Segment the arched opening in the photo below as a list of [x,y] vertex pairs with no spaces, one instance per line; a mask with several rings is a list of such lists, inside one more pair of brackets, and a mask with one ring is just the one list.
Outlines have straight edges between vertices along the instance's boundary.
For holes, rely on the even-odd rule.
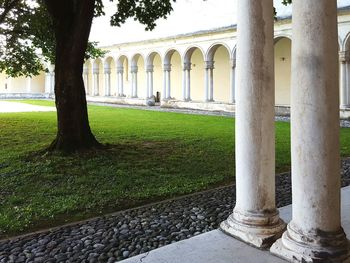
[[182,83],[182,64],[181,57],[180,53],[176,50],[174,49],[170,49],[165,55],[164,64],[170,64],[171,66],[170,78],[171,80],[171,97],[179,101],[182,97],[182,88],[183,90]]
[[[131,94],[132,97],[146,98],[147,96],[147,84],[145,70],[146,72],[144,59],[141,54],[136,54],[132,57],[131,64],[131,73],[135,72],[136,69],[136,71],[135,80],[134,78],[135,84],[134,82],[135,88],[135,94]],[[132,83],[131,86],[132,88]]]
[[275,104],[283,106],[290,106],[291,77],[291,47],[292,43],[290,39],[286,37],[275,38],[274,52],[275,64]]
[[117,78],[118,83],[117,86],[117,90],[116,95],[119,96],[131,96],[131,85],[129,81],[129,70],[128,72],[129,67],[129,63],[128,59],[125,55],[121,55],[117,60],[116,65],[116,69],[118,77]]
[[210,48],[208,52],[207,61],[214,61],[213,80],[214,84],[213,93],[213,100],[220,102],[229,103],[230,101],[230,61],[230,56],[229,49],[225,45],[221,44],[216,44]]
[[[116,75],[116,64],[113,57],[108,57],[105,59],[104,66],[104,75],[105,81],[104,85],[105,87],[105,91],[104,95],[113,96],[115,96],[117,93],[117,82]],[[109,91],[106,90],[109,89]],[[106,86],[107,84],[107,88]],[[108,86],[109,84],[109,88]]]
[[150,74],[152,74],[152,83],[153,87],[149,87],[151,90],[148,97],[156,96],[156,102],[159,102],[163,88],[163,81],[162,83],[163,75],[163,71],[161,57],[157,52],[152,52],[148,57],[147,62],[147,66],[152,68],[150,68],[145,70],[151,70]]
[[197,47],[190,47],[185,54],[185,57],[184,62],[191,62],[190,81],[190,96],[191,100],[196,101],[203,101],[205,96],[204,75],[205,66],[204,63],[204,56],[202,51]]
[[93,90],[92,95],[96,96],[100,96],[104,94],[103,71],[104,72],[102,60],[98,58],[98,59],[95,60],[93,64]]

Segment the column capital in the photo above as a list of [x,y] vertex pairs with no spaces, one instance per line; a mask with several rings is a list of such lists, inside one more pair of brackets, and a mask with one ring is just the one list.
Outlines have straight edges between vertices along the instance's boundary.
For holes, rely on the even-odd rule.
[[212,61],[205,61],[205,69],[214,69],[214,63],[216,62]]
[[93,71],[92,69],[93,73],[94,74],[99,74],[99,68],[93,67]]
[[138,66],[131,66],[131,73],[137,73],[138,71]]
[[191,70],[191,67],[192,63],[190,62],[184,62],[184,64],[183,69],[186,70]]
[[350,61],[350,56],[349,51],[343,51],[339,52],[339,59],[341,63],[346,63]]
[[124,67],[122,66],[118,66],[117,69],[117,73],[123,73],[124,71]]
[[146,72],[154,72],[154,66],[152,65],[148,65],[146,68]]
[[83,74],[88,74],[89,72],[89,71],[88,67],[84,66],[83,70]]
[[171,69],[171,66],[173,66],[169,63],[170,64],[164,64],[163,67],[164,72],[165,71],[169,71],[170,73]]

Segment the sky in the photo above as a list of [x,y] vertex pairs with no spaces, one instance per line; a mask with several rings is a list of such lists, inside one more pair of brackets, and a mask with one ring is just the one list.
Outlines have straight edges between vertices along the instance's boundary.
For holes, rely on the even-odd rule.
[[[121,43],[153,39],[204,30],[208,30],[233,25],[237,23],[236,17],[237,13],[236,6],[238,0],[178,0],[173,5],[174,11],[170,14],[166,20],[162,19],[158,20],[156,28],[151,33],[144,30],[145,27],[132,19],[127,20],[127,22],[120,27],[111,27],[109,21],[111,15],[115,12],[117,1],[112,2],[105,0],[105,16],[94,19],[90,36],[90,40],[99,42],[99,46],[104,46]],[[277,10],[278,16],[290,16],[292,6],[287,7],[281,4],[281,0],[274,0],[274,4]],[[350,0],[338,0],[338,7],[342,7],[350,4]]]

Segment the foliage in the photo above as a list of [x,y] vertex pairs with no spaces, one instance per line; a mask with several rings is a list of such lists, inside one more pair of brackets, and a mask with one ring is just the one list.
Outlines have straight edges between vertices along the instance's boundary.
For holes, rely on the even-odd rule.
[[[55,37],[53,29],[53,23],[44,5],[40,1],[28,0],[0,0],[0,72],[4,72],[11,77],[38,75],[44,69],[43,62],[54,64],[55,56]],[[101,57],[106,52],[97,48],[97,42],[89,42],[86,54],[85,59]]]

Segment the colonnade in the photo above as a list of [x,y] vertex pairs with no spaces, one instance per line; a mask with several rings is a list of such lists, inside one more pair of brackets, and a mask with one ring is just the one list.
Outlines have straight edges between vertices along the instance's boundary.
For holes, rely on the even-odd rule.
[[339,134],[339,73],[337,31],[337,0],[293,0],[292,94],[291,107],[291,134],[293,215],[292,220],[287,226],[279,217],[275,202],[275,173],[274,94],[273,37],[273,0],[260,1],[252,0],[238,0],[239,10],[238,17],[237,82],[240,86],[236,93],[236,205],[233,212],[226,221],[221,224],[221,229],[228,234],[259,248],[271,247],[271,252],[291,262],[350,262],[349,243],[341,226],[340,215],[340,157]]

